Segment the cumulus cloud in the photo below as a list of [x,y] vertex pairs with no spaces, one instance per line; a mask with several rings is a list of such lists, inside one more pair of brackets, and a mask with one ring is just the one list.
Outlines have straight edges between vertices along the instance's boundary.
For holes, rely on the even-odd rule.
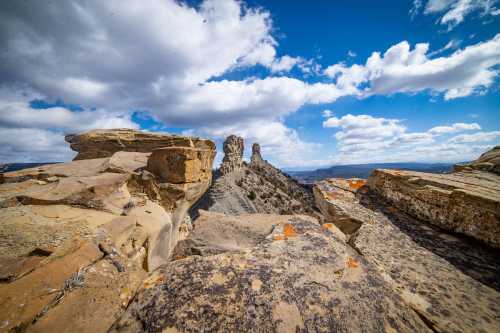
[[13,162],[33,162],[64,161],[70,159],[75,155],[64,140],[64,134],[79,132],[96,128],[135,128],[139,126],[133,122],[128,113],[110,112],[104,109],[90,110],[86,109],[74,112],[64,107],[50,107],[42,109],[35,109],[30,106],[30,101],[44,97],[27,88],[23,87],[0,87],[0,130],[2,134],[0,140],[0,161]]
[[498,73],[497,67],[500,63],[500,33],[491,40],[473,45],[457,51],[447,57],[440,57],[432,59],[428,57],[429,44],[424,43],[416,44],[412,50],[409,43],[404,41],[391,47],[383,54],[374,51],[363,66],[356,64],[349,67],[342,63],[330,66],[323,72],[335,81],[338,90],[357,90],[363,97],[375,94],[414,93],[427,90],[439,93],[443,93],[446,100],[467,96],[476,93],[480,93],[490,87]]
[[[339,129],[334,136],[337,142],[337,148],[339,155],[334,157],[333,161],[338,161],[345,164],[352,163],[373,162],[375,158],[381,161],[413,161],[439,159],[439,157],[457,161],[466,157],[459,154],[457,148],[461,143],[486,141],[480,133],[469,135],[461,135],[444,142],[438,141],[441,137],[452,133],[476,130],[481,130],[480,126],[475,123],[456,123],[451,125],[434,127],[424,132],[408,132],[402,121],[397,119],[379,118],[367,115],[353,115],[349,114],[340,118],[332,117],[323,122],[323,127]],[[441,157],[437,152],[441,150],[448,146],[456,154],[451,157],[450,152]],[[490,141],[496,138],[493,134],[498,132],[488,132]],[[463,149],[474,155],[478,149]],[[426,155],[430,150],[435,151],[435,155]],[[469,137],[478,138],[473,142]]]
[[410,15],[413,19],[423,7],[423,13],[427,15],[440,15],[438,22],[443,25],[447,26],[449,31],[456,26],[464,21],[465,17],[473,13],[477,12],[482,16],[496,16],[499,9],[494,6],[499,2],[496,0],[428,0],[424,8],[421,0],[415,0],[412,8],[410,11]]

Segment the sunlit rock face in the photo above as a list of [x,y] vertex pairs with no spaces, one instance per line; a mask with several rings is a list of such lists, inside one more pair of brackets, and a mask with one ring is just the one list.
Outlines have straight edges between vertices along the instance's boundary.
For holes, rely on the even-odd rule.
[[0,322],[1,330],[26,329],[33,331],[106,332],[121,312],[149,272],[169,261],[173,250],[179,240],[185,238],[192,228],[187,212],[209,187],[212,177],[212,165],[216,151],[213,141],[187,137],[160,136],[131,130],[97,130],[70,137],[80,150],[79,159],[73,162],[47,165],[3,174],[0,179],[0,278],[7,283],[0,284]]
[[500,312],[500,283],[497,277],[500,270],[500,260],[498,256],[498,242],[500,177],[494,173],[471,168],[467,171],[455,172],[451,174],[435,174],[397,170],[375,170],[368,179],[328,179],[317,183],[314,188],[316,204],[322,212],[326,223],[338,227],[345,235],[348,244],[358,252],[367,262],[376,267],[384,279],[401,298],[436,332],[468,332],[480,329],[486,332],[494,332],[500,330],[500,321],[496,314]]
[[78,152],[75,160],[100,158],[112,156],[116,152],[120,151],[139,152],[152,152],[155,148],[174,147],[195,147],[201,149],[215,150],[215,145],[213,141],[192,137],[181,136],[172,134],[164,134],[145,132],[132,129],[116,129],[102,130],[98,129],[83,133],[67,135],[65,139],[70,145],[72,149]]
[[220,167],[220,171],[223,175],[234,171],[238,171],[242,169],[243,165],[243,160],[242,160],[244,149],[244,142],[243,138],[233,135],[229,135],[226,139],[223,144],[224,157]]

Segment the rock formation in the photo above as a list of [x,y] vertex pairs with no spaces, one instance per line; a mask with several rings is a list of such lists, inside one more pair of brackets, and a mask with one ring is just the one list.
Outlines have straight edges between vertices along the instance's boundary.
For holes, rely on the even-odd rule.
[[457,172],[445,175],[393,170],[376,170],[367,181],[356,179],[330,179],[318,183],[314,189],[317,204],[324,215],[325,221],[337,225],[346,235],[349,244],[371,264],[375,266],[392,289],[436,332],[471,332],[476,331],[495,332],[500,330],[500,282],[497,277],[500,272],[500,260],[496,250],[458,234],[447,233],[443,229],[467,234],[493,246],[498,246],[499,206],[498,196],[500,180],[496,174],[472,169],[468,172]]
[[251,165],[247,165],[242,161],[243,149],[243,139],[233,135],[228,137],[224,144],[225,155],[220,169],[220,174],[214,181],[211,187],[199,204],[193,210],[201,209],[228,214],[255,213],[290,214],[307,214],[317,216],[314,206],[314,200],[311,190],[302,186],[292,178],[262,159],[260,152],[260,147],[256,142],[252,148]]
[[[0,331],[64,332],[105,332],[124,309],[148,273],[169,260],[176,243],[187,235],[191,225],[187,211],[202,195],[210,185],[212,165],[215,154],[214,143],[204,139],[198,147],[186,145],[193,139],[155,135],[155,140],[181,145],[153,149],[152,153],[120,151],[111,154],[111,148],[118,141],[129,140],[129,133],[122,139],[123,130],[107,130],[111,143],[106,143],[102,136],[94,147],[88,140],[83,151],[83,156],[113,154],[106,158],[84,159],[68,163],[54,164],[2,174],[0,189],[0,278],[4,283],[0,285]],[[135,141],[150,134],[141,135],[134,131]],[[93,131],[90,136],[100,132]],[[132,146],[124,145],[127,150]]]
[[137,152],[152,152],[155,148],[172,147],[194,147],[204,149],[215,150],[215,145],[212,141],[193,137],[189,137],[174,135],[167,135],[155,133],[144,132],[132,129],[112,129],[110,130],[94,130],[79,134],[66,135],[65,139],[70,145],[72,149],[78,152],[75,160],[100,158],[112,156],[116,152],[120,151]]
[[321,225],[313,218],[299,215],[291,216],[263,215],[259,214],[231,216],[215,213],[202,213],[194,230],[186,240],[180,243],[179,259],[163,266],[149,277],[123,316],[114,325],[111,332],[197,332],[201,331],[238,332],[431,332],[417,314],[390,290],[379,273],[343,241],[341,233],[330,225]]
[[476,160],[470,163],[462,164],[458,164],[454,166],[455,171],[463,171],[478,170],[492,172],[500,176],[500,146],[497,146],[492,149],[488,151],[483,154]]
[[219,170],[223,174],[227,174],[234,171],[238,171],[242,169],[243,165],[243,159],[244,143],[243,138],[233,135],[228,136],[223,144],[224,157]]

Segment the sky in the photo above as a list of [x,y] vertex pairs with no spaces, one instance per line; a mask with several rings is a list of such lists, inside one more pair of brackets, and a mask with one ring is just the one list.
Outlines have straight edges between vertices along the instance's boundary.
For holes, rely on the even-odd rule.
[[213,139],[218,145],[217,165],[221,159],[221,145],[226,135],[235,134],[245,138],[247,159],[253,142],[261,143],[263,157],[278,166],[290,170],[307,170],[333,165],[379,162],[457,162],[475,159],[483,152],[500,143],[500,0],[330,1],[227,0],[179,1],[169,0],[47,1],[0,1],[0,163],[70,161],[75,154],[64,140],[64,135],[99,128],[133,128],[149,131],[201,136]]

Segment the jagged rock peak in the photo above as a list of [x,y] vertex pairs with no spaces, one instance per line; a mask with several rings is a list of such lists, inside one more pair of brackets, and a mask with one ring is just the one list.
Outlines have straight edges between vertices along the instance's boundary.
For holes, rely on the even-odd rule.
[[263,161],[263,159],[261,155],[260,145],[258,143],[254,143],[252,146],[252,150],[251,163],[253,164],[257,164]]
[[220,167],[221,174],[226,174],[235,171],[240,170],[243,166],[243,160],[242,160],[244,148],[244,142],[243,138],[235,135],[231,135],[226,138],[223,144],[224,157]]

